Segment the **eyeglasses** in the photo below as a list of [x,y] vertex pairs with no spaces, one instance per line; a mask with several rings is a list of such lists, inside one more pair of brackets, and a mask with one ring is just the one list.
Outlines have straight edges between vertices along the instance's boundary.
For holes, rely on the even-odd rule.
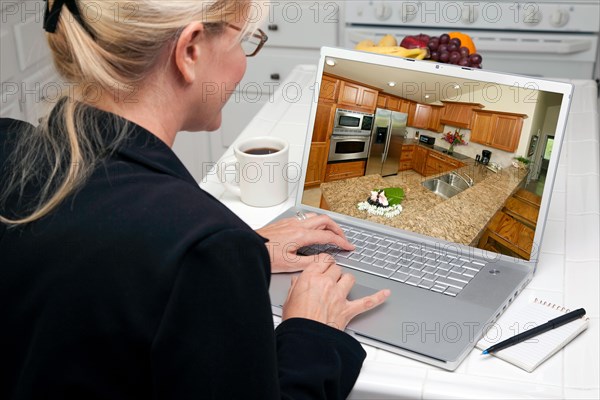
[[[252,57],[256,55],[262,48],[267,41],[268,37],[262,29],[257,29],[257,32],[247,35],[241,39],[241,45],[246,57]],[[241,32],[243,30],[235,25],[225,22],[223,22],[224,25],[231,28]]]

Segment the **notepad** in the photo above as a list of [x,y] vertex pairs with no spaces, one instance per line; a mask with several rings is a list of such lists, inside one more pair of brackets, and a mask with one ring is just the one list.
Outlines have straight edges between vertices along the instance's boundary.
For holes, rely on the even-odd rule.
[[[529,372],[532,371],[562,348],[588,327],[588,318],[583,317],[559,327],[522,342],[489,355],[485,355],[481,357],[497,357],[513,364]],[[485,336],[479,341],[476,347],[482,350],[527,330],[545,323],[570,311],[566,308],[543,300],[535,299],[535,301],[522,304],[513,304],[487,332]]]

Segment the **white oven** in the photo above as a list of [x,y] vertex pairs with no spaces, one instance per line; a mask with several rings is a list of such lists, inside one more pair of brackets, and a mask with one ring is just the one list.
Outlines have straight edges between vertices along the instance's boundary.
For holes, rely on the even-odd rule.
[[394,1],[369,1],[355,0],[346,2],[344,14],[343,38],[344,46],[352,48],[361,40],[370,39],[376,43],[386,34],[392,34],[400,41],[404,36],[424,33],[437,36],[452,31],[463,31],[472,37],[479,53],[483,56],[482,68],[486,69],[527,75],[560,78],[576,78],[587,79],[598,78],[595,68],[598,58],[598,36],[600,29],[600,2],[596,0],[548,0],[524,2],[511,0],[452,1],[448,0]]

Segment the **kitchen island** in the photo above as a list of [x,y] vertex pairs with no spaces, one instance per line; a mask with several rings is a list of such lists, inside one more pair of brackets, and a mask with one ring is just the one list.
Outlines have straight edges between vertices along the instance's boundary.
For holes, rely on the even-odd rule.
[[[396,176],[383,178],[379,175],[371,175],[321,184],[322,206],[332,211],[437,238],[466,245],[475,246],[486,225],[496,212],[502,208],[506,200],[521,186],[527,175],[524,171],[513,168],[505,169],[495,173],[484,166],[472,162],[454,171],[462,176],[468,175],[473,178],[475,185],[448,199],[444,199],[424,187],[421,183],[437,176],[424,177],[412,171],[401,172]],[[358,209],[357,204],[367,199],[371,190],[387,188],[388,187],[399,187],[405,190],[405,198],[402,203],[403,211],[398,216],[390,218],[372,215]],[[437,175],[446,175],[447,171]]]

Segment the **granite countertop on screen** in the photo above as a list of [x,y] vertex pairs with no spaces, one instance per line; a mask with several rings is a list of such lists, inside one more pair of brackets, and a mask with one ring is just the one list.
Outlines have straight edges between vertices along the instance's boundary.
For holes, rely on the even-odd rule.
[[[442,239],[467,245],[475,245],[487,223],[497,211],[501,209],[506,199],[516,191],[526,177],[526,172],[510,167],[495,173],[469,159],[465,166],[455,171],[463,174],[467,174],[473,178],[475,183],[472,187],[448,199],[444,199],[423,187],[420,183],[438,176],[436,175],[425,177],[413,171],[401,172],[396,176],[383,178],[379,175],[370,175],[325,183],[321,184],[322,195],[330,210],[343,214]],[[388,187],[402,187],[406,196],[402,203],[403,211],[400,215],[390,218],[371,215],[364,211],[358,210],[357,203],[365,201],[373,189],[381,189]],[[445,175],[448,171],[437,175]]]

